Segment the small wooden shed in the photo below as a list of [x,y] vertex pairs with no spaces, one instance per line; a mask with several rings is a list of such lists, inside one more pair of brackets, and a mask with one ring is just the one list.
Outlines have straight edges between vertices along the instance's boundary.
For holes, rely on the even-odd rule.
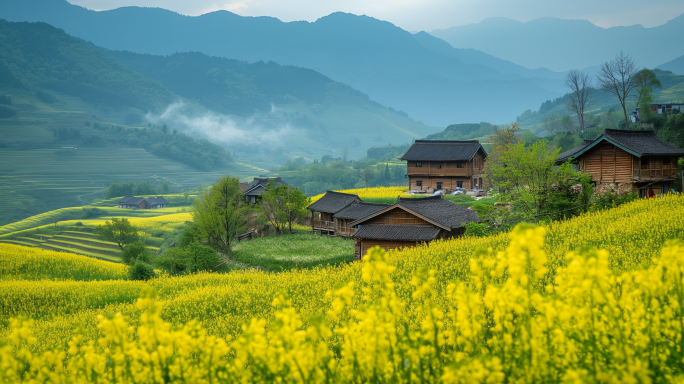
[[[349,194],[332,191],[327,191],[325,195],[315,202],[306,208],[312,212],[311,221],[313,233],[323,233],[334,236],[336,228],[336,220],[332,217],[336,214],[356,202],[361,202],[361,199],[355,194]],[[319,218],[314,217],[317,211],[319,214]]]
[[348,224],[352,222],[373,214],[390,206],[390,204],[359,202],[355,202],[334,215],[333,218],[336,223],[336,227],[335,234],[338,236],[349,237],[353,235],[356,230]]
[[355,257],[358,261],[372,247],[379,246],[387,250],[413,246],[439,239],[451,238],[461,236],[465,231],[464,224],[480,221],[475,212],[447,201],[440,195],[422,198],[398,198],[395,204],[348,224],[356,228],[353,238],[355,239]]

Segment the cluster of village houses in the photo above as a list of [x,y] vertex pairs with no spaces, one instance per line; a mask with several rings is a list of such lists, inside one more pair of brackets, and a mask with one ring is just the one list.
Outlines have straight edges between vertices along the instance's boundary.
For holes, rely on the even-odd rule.
[[[413,246],[435,240],[462,236],[466,224],[479,221],[476,212],[445,200],[442,195],[433,192],[461,189],[484,189],[489,185],[483,175],[487,154],[479,141],[417,140],[400,159],[407,162],[407,175],[410,193],[426,193],[429,197],[405,198],[398,197],[394,204],[382,204],[365,202],[356,195],[330,191],[307,208],[311,213],[311,228],[314,233],[350,237],[355,240],[355,256],[358,261],[371,247],[379,246],[387,250]],[[596,140],[585,140],[580,146],[559,154],[558,164],[571,160],[580,171],[591,175],[597,194],[613,191],[623,193],[636,190],[641,198],[669,192],[677,175],[678,158],[684,157],[684,151],[658,138],[653,131],[608,130]],[[255,204],[270,180],[280,185],[285,183],[279,178],[256,178],[250,183],[240,184],[247,203]],[[120,207],[156,208],[168,205],[162,197],[143,202],[129,195],[120,202]]]

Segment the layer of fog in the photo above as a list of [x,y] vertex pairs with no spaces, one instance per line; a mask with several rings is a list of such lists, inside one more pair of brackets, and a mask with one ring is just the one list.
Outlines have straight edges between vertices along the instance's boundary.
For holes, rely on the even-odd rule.
[[257,113],[249,117],[245,118],[220,114],[180,101],[168,106],[163,113],[159,114],[148,113],[145,118],[154,125],[168,124],[169,129],[176,129],[196,138],[204,138],[214,143],[233,149],[241,147],[256,147],[269,151],[280,147],[286,138],[304,134],[303,130],[292,126],[287,122],[277,117],[278,110],[274,105],[269,113]]

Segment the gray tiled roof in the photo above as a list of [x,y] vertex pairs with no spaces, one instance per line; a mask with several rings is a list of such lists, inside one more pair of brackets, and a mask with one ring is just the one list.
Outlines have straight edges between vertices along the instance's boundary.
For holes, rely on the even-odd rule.
[[247,191],[244,194],[248,196],[257,196],[262,194],[266,191],[265,190],[264,186],[260,185],[260,184],[256,186],[251,188]]
[[478,140],[464,141],[438,140],[417,140],[400,159],[408,161],[470,161],[480,149],[486,157],[486,153]]
[[361,202],[357,202],[345,208],[334,215],[334,218],[346,219],[351,220],[357,220],[377,212],[390,206],[390,204],[372,203]]
[[430,225],[406,225],[384,224],[370,224],[366,225],[361,225],[352,237],[356,238],[378,240],[393,240],[416,241],[429,241],[435,239],[440,232],[441,228]]
[[684,156],[684,150],[680,149],[669,143],[661,139],[652,131],[636,131],[618,130],[606,129],[604,136],[643,156],[654,155],[669,155]]
[[564,152],[560,153],[559,152],[558,158],[559,160],[564,159],[571,157],[589,145],[593,143],[593,140],[583,140],[582,144],[574,148]]
[[446,227],[453,229],[462,227],[462,223],[476,222],[480,221],[475,211],[473,211],[445,200],[441,195],[421,198],[398,198],[397,203],[402,206]]
[[148,203],[148,204],[155,205],[169,204],[169,203],[164,197],[158,196],[159,197],[148,198],[146,199]]
[[288,185],[279,177],[271,178],[265,177],[267,178],[262,178],[256,177],[252,182],[248,183],[253,187],[259,184],[263,185],[265,188],[268,183],[268,182],[273,181],[276,187],[282,185]]
[[311,211],[330,213],[335,214],[348,206],[357,200],[360,200],[357,195],[343,193],[331,191],[327,191],[326,194],[317,201],[306,208]]
[[561,162],[567,160],[567,158],[580,156],[592,146],[605,139],[614,143],[623,149],[633,153],[640,157],[647,156],[684,156],[684,151],[658,137],[653,131],[642,131],[622,130],[606,129],[604,134],[595,140],[587,144],[587,140],[581,145],[568,151],[559,154],[557,162]]
[[158,197],[147,198],[130,196],[126,196],[119,201],[119,204],[134,205],[138,205],[141,201],[146,200],[148,205],[161,205],[163,204],[168,205],[169,203],[165,198],[160,196]]

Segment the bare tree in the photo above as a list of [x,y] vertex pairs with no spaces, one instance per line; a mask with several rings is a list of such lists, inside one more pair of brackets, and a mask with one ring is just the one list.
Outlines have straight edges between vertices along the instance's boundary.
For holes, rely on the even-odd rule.
[[373,174],[373,170],[369,167],[365,167],[362,172],[362,176],[365,182],[366,186],[366,188],[368,188],[369,182]]
[[620,53],[615,55],[614,59],[608,62],[603,63],[597,75],[597,81],[600,89],[606,92],[611,93],[617,96],[621,104],[623,110],[626,128],[630,127],[626,110],[626,101],[632,91],[637,85],[635,81],[635,76],[640,70],[634,63],[630,56],[625,54],[621,51]]
[[577,70],[572,70],[566,75],[565,82],[566,86],[571,90],[569,97],[566,102],[567,108],[575,113],[578,118],[580,131],[584,133],[584,112],[589,102],[589,98],[592,92],[591,83],[591,77],[587,74]]

